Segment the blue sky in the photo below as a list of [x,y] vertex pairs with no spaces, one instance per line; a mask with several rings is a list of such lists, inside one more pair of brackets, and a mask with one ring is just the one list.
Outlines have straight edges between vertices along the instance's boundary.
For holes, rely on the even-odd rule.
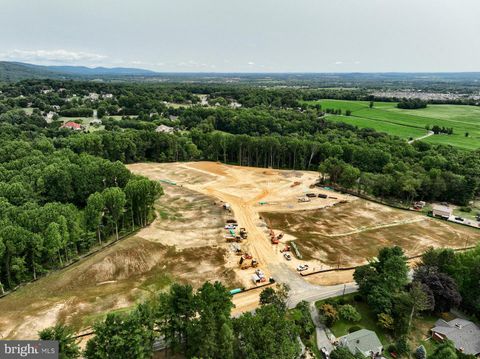
[[161,71],[210,72],[373,72],[396,71],[480,71],[480,1],[474,0],[192,0],[0,0],[0,60],[21,61],[40,64],[68,64],[73,65],[138,67]]

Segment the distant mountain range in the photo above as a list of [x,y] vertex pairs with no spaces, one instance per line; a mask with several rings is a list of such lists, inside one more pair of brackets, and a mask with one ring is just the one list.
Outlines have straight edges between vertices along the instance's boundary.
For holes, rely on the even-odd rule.
[[302,73],[298,72],[290,73],[231,73],[179,72],[157,72],[149,70],[134,68],[111,68],[101,67],[91,68],[83,66],[46,66],[15,62],[0,61],[0,82],[12,82],[27,79],[62,79],[120,81],[179,82],[190,83],[194,82],[209,83],[249,83],[264,86],[287,85],[331,87],[335,87],[398,88],[421,88],[425,90],[436,90],[447,91],[466,88],[477,90],[480,86],[480,72],[454,72],[430,73],[410,72],[350,73]]
[[83,66],[46,66],[30,64],[18,62],[12,62],[0,61],[0,81],[17,81],[25,79],[41,79],[45,78],[58,79],[84,79],[105,78],[114,79],[112,78],[139,77],[150,77],[159,75],[155,71],[133,68],[125,68],[119,67],[113,68],[99,67],[91,68]]

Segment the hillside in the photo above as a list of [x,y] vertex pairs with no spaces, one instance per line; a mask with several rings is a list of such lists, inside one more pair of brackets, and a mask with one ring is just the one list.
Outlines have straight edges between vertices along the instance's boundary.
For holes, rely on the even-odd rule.
[[0,61],[0,81],[11,82],[27,79],[41,79],[45,78],[56,79],[63,79],[67,78],[72,79],[107,78],[130,77],[145,77],[157,75],[154,71],[132,68],[109,68],[101,67],[91,68],[83,66],[45,66],[29,64],[25,63]]

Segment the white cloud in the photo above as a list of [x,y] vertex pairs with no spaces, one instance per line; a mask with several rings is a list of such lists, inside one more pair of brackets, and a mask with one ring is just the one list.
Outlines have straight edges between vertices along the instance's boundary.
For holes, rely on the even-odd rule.
[[66,64],[89,64],[89,65],[102,63],[108,57],[104,55],[94,53],[69,51],[64,49],[48,50],[25,50],[15,49],[6,52],[0,53],[0,59],[9,61],[32,62],[30,63],[47,64],[57,63]]
[[250,66],[252,66],[256,64],[252,61],[249,61],[247,64]]
[[343,61],[337,61],[336,60],[335,65],[342,65],[343,63]]

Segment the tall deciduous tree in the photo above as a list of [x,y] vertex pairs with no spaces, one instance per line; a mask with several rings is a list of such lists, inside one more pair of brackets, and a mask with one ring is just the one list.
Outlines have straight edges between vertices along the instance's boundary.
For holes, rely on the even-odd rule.
[[39,332],[39,338],[42,340],[54,340],[59,341],[59,359],[74,359],[80,357],[80,348],[75,339],[74,335],[74,331],[70,327],[60,324],[58,324],[53,327],[47,328]]
[[120,188],[116,187],[112,187],[105,189],[102,193],[105,202],[105,206],[107,210],[107,214],[108,218],[112,221],[115,227],[115,232],[117,241],[119,239],[118,228],[118,224],[120,219],[123,214],[126,202],[126,197],[124,192]]
[[105,206],[105,202],[104,198],[101,193],[95,192],[89,196],[87,200],[87,204],[85,208],[85,223],[88,229],[92,229],[96,231],[99,244],[101,244],[101,232],[100,228],[104,214]]

